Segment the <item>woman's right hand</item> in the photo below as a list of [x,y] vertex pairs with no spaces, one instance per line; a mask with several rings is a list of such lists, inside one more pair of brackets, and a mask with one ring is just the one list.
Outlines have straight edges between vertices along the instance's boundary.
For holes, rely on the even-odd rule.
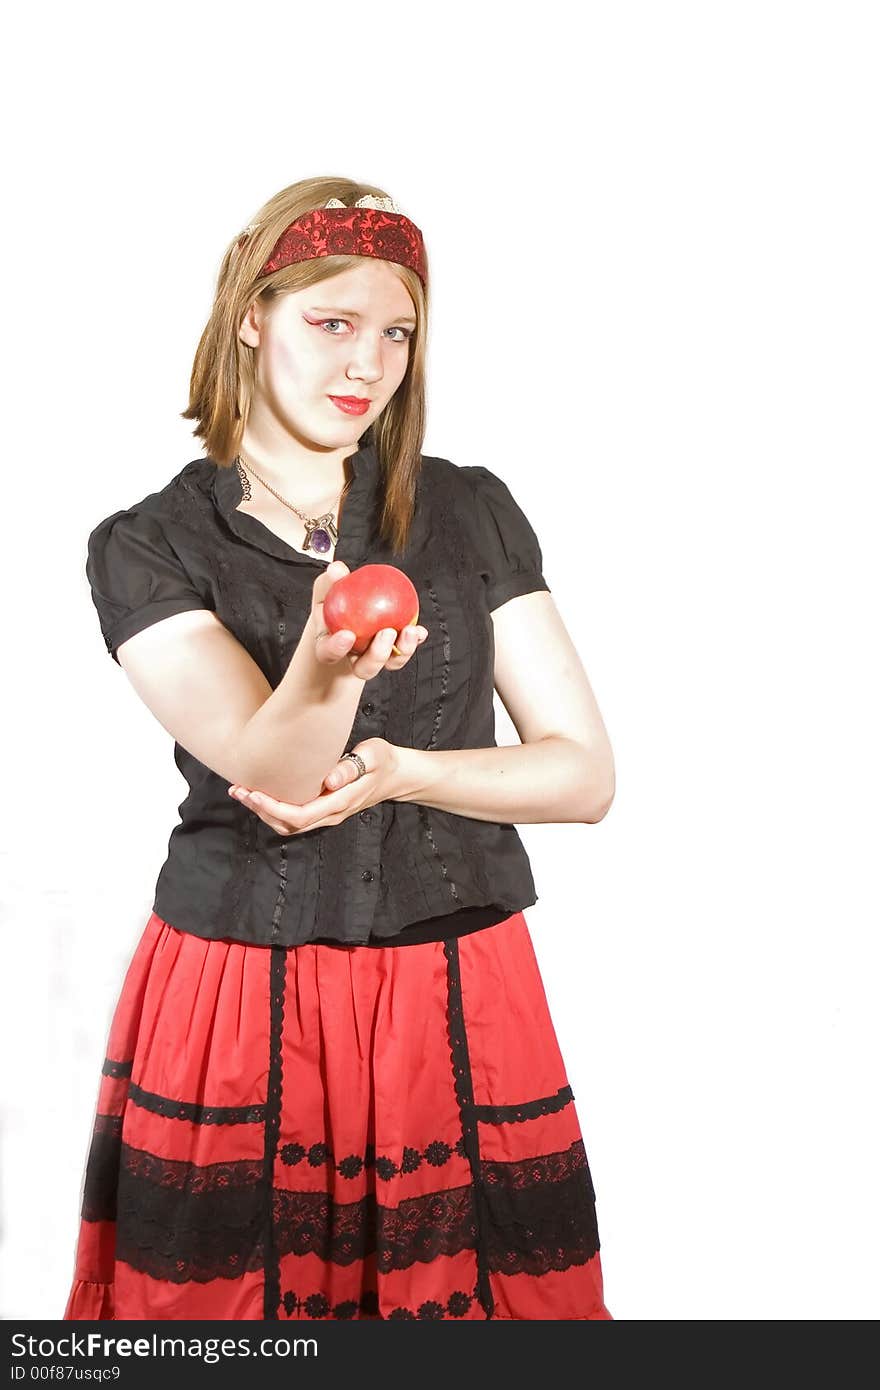
[[320,664],[330,666],[347,658],[351,670],[365,681],[375,677],[382,669],[397,670],[402,668],[428,634],[427,628],[417,625],[409,625],[403,629],[399,639],[396,630],[380,630],[365,651],[360,655],[350,652],[357,636],[351,631],[343,629],[334,634],[328,634],[323,618],[323,602],[333,585],[351,571],[343,561],[333,560],[314,582],[310,620],[313,630],[312,635],[316,658]]

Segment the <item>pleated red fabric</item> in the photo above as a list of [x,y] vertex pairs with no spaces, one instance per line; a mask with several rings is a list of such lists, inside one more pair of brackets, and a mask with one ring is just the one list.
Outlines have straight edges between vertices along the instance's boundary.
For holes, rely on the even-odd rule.
[[611,1319],[604,1302],[594,1191],[585,1147],[525,916],[520,911],[503,922],[456,939],[396,947],[260,946],[184,933],[152,913],[131,960],[112,1022],[87,1162],[74,1277],[63,1319]]

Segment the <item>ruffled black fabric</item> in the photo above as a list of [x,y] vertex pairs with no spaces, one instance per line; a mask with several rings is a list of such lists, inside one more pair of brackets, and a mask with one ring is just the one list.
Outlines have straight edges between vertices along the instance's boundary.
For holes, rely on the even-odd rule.
[[107,649],[118,665],[117,647],[148,625],[182,612],[203,609],[211,606],[197,580],[190,575],[179,549],[175,550],[162,519],[145,506],[136,506],[128,510],[117,512],[100,523],[89,536],[86,571]]
[[[175,743],[174,762],[189,785],[156,885],[153,909],[162,919],[197,936],[287,947],[328,940],[347,945],[403,944],[401,929],[443,918],[454,932],[459,911],[491,906],[501,920],[532,905],[538,899],[528,857],[515,826],[447,813],[418,803],[389,801],[340,823],[295,836],[282,837],[227,795],[227,781]],[[400,672],[381,672],[367,685],[345,751],[374,735],[402,747],[436,750],[486,747],[494,745],[494,609],[515,595],[548,588],[536,534],[502,479],[484,467],[457,467],[449,460],[423,456],[410,543],[401,556],[377,538],[382,491],[378,457],[372,444],[351,457],[356,474],[344,506],[336,555],[353,569],[367,563],[396,564],[416,586],[428,639]],[[152,624],[192,608],[210,610],[248,653],[274,690],[283,678],[309,615],[312,589],[320,562],[294,550],[251,515],[237,511],[242,489],[235,471],[203,458],[188,463],[164,488],[100,523],[88,538],[87,573],[105,644],[115,659],[118,645]]]
[[506,483],[484,466],[459,466],[459,472],[472,486],[472,512],[480,570],[486,590],[488,608],[491,612],[514,597],[542,589],[549,589],[543,574],[543,557],[537,534]]

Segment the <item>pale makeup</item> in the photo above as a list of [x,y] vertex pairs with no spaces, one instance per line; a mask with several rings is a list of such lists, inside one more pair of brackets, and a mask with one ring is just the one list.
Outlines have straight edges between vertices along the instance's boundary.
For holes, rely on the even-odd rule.
[[[387,261],[362,259],[362,263],[306,289],[285,294],[267,310],[252,304],[240,328],[241,340],[257,348],[255,392],[240,450],[245,460],[280,493],[312,516],[332,508],[344,484],[344,459],[356,449],[360,438],[389,402],[405,376],[409,358],[409,341],[415,326],[415,310],[408,292]],[[262,495],[256,507],[249,503],[246,509],[274,515],[285,511],[294,527],[299,519],[256,482]],[[347,415],[330,400],[332,395],[368,398],[371,404],[363,414]]]

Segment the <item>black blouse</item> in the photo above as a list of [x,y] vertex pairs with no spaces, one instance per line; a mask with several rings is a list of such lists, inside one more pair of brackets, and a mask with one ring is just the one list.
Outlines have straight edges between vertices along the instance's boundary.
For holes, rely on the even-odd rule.
[[[227,794],[228,783],[175,742],[174,759],[189,786],[158,878],[153,909],[165,922],[202,937],[291,946],[312,942],[351,945],[400,945],[450,937],[501,921],[537,901],[530,863],[515,826],[457,815],[418,803],[385,801],[332,826],[281,836]],[[419,621],[430,634],[400,671],[383,671],[366,683],[345,752],[370,736],[421,749],[462,749],[495,746],[493,610],[517,595],[548,588],[537,536],[504,482],[483,466],[457,466],[446,459],[422,456],[412,529],[405,552],[395,554],[378,536],[382,473],[373,443],[351,455],[352,481],[342,509],[335,553],[352,570],[368,563],[392,563],[408,574],[419,594]],[[237,471],[201,457],[187,464],[164,488],[99,523],[88,538],[87,574],[108,653],[145,627],[181,611],[210,608],[248,652],[274,688],[280,683],[310,614],[313,580],[328,560],[295,550],[250,513],[237,511],[243,495]]]

